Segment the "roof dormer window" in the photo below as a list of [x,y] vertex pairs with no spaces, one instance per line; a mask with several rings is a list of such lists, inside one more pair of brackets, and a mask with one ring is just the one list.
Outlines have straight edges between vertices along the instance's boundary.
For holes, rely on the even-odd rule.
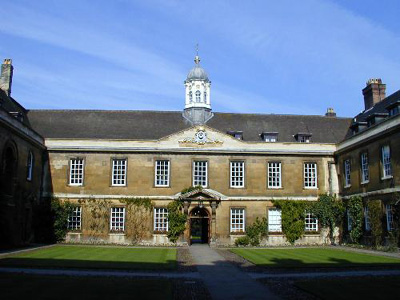
[[400,100],[399,100],[395,102],[386,107],[386,111],[387,109],[389,113],[389,117],[391,117],[399,114],[400,112]]
[[311,142],[311,138],[312,134],[310,133],[299,133],[295,135],[295,137],[297,141],[297,142],[302,143],[309,143]]
[[261,135],[262,140],[266,142],[277,142],[278,140],[278,132],[263,132]]
[[231,135],[235,138],[241,140],[243,139],[243,132],[241,131],[228,131],[227,133]]
[[367,121],[368,127],[370,127],[374,125],[383,121],[388,115],[388,113],[374,113],[367,117]]
[[354,135],[366,128],[367,128],[367,122],[357,122],[355,118],[354,121],[354,123],[350,126],[352,131],[353,136]]

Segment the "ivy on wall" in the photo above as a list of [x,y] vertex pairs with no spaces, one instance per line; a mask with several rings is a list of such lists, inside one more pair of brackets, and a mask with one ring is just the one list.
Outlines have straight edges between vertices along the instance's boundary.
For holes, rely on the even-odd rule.
[[76,206],[71,203],[67,201],[61,201],[57,198],[51,198],[51,213],[53,229],[52,238],[51,238],[53,242],[59,242],[64,240],[68,230],[68,216],[72,213],[72,209]]
[[289,243],[294,244],[296,240],[297,240],[303,236],[305,231],[305,211],[311,207],[310,203],[304,201],[284,200],[273,200],[272,203],[277,207],[281,209],[282,215],[282,231]]
[[326,194],[321,194],[318,199],[318,201],[313,204],[311,208],[311,212],[317,217],[321,226],[325,228],[329,228],[329,235],[332,245],[334,242],[334,233],[335,227],[339,227],[344,217],[345,209],[342,202],[337,199],[333,196]]
[[170,202],[167,207],[168,211],[168,216],[169,226],[167,235],[171,242],[175,243],[186,228],[187,217],[185,213],[182,212],[183,206],[183,202],[179,200],[175,200],[171,202]]
[[349,199],[347,203],[347,209],[350,217],[352,221],[352,224],[350,234],[351,241],[356,244],[358,244],[363,234],[363,205],[362,198],[360,197],[354,196]]

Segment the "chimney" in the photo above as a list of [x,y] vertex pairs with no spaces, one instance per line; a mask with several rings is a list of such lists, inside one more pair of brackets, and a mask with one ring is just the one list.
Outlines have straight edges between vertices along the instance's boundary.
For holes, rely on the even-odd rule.
[[327,117],[336,117],[336,114],[333,108],[327,108],[327,111],[325,115]]
[[364,98],[365,110],[366,110],[372,107],[377,103],[381,101],[385,98],[386,86],[387,85],[383,84],[381,79],[377,79],[369,79],[366,84],[367,85],[362,91]]
[[10,59],[4,59],[4,61],[2,65],[1,66],[0,87],[8,96],[10,96],[12,83],[13,71],[12,60]]

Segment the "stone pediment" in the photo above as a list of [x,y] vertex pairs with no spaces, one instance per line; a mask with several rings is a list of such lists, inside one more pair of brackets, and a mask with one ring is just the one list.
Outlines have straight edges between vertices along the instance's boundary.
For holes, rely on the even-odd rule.
[[197,148],[220,147],[224,146],[228,144],[241,145],[243,142],[237,139],[226,133],[221,132],[213,128],[209,127],[205,125],[198,125],[176,133],[166,137],[162,138],[159,142],[162,144],[172,144],[177,145],[180,147],[193,147]]
[[195,189],[195,190],[182,194],[179,197],[179,199],[186,200],[195,200],[199,201],[216,200],[220,200],[220,196],[216,193],[214,193],[208,190],[204,189]]

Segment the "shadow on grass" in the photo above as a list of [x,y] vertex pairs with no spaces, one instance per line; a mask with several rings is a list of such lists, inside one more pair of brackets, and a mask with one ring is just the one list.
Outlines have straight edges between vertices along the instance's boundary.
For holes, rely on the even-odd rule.
[[398,263],[392,262],[388,263],[382,262],[356,262],[344,259],[333,258],[329,258],[327,262],[314,262],[306,263],[301,260],[297,259],[286,259],[274,258],[269,260],[272,263],[257,264],[257,266],[265,268],[302,268],[306,269],[313,268],[366,268],[385,268],[400,269],[400,259]]
[[129,299],[173,299],[173,285],[171,281],[166,279],[137,279],[105,277],[79,277],[57,276],[32,275],[20,274],[0,274],[0,298],[9,300],[18,299],[28,299],[35,295],[34,299],[51,299],[66,300],[78,298],[87,300],[96,299],[118,299],[122,300]]
[[32,268],[49,268],[94,269],[103,269],[108,270],[112,269],[117,270],[131,271],[142,270],[175,270],[177,266],[177,262],[174,260],[168,260],[163,263],[139,262],[129,262],[107,261],[85,260],[61,259],[23,258],[12,257],[14,258],[6,258],[0,259],[0,267]]

